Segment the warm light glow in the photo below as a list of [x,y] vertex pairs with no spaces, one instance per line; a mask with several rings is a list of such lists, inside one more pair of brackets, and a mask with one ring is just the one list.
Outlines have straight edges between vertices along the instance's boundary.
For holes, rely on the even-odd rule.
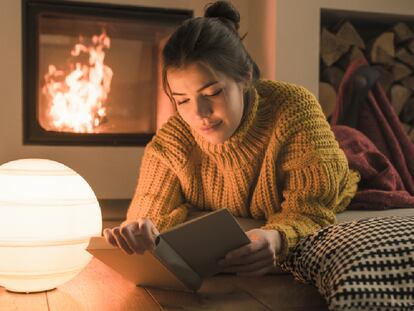
[[11,291],[22,292],[34,292],[52,289],[69,280],[82,270],[90,260],[91,256],[85,249],[91,236],[101,234],[102,221],[100,208],[94,192],[85,180],[73,170],[64,165],[54,161],[41,159],[25,159],[8,162],[0,166],[0,285]]
[[104,31],[101,35],[94,35],[90,46],[83,45],[81,37],[80,42],[75,45],[71,52],[72,57],[76,58],[85,54],[88,55],[88,63],[83,63],[79,61],[72,65],[72,70],[67,74],[63,71],[57,69],[55,65],[50,64],[48,68],[48,72],[45,76],[45,85],[42,92],[47,96],[50,108],[49,112],[51,124],[59,131],[82,132],[90,133],[105,120],[106,114],[106,109],[105,104],[107,100],[110,90],[113,73],[112,69],[104,64],[105,54],[104,49],[110,49],[110,39]]

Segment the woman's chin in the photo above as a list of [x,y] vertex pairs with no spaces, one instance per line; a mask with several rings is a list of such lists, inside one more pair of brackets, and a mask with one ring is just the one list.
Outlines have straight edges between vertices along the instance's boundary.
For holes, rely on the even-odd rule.
[[222,138],[221,135],[217,135],[217,133],[213,134],[214,133],[209,134],[203,133],[199,133],[204,139],[206,141],[211,144],[220,144],[224,142],[226,140]]
[[204,139],[210,143],[211,144],[222,144],[227,141],[230,137],[231,136],[224,135],[220,135],[220,133],[215,133],[215,136],[214,134],[208,135],[202,135]]
[[224,142],[224,141],[218,138],[212,137],[204,137],[206,141],[207,141],[211,144],[220,144]]

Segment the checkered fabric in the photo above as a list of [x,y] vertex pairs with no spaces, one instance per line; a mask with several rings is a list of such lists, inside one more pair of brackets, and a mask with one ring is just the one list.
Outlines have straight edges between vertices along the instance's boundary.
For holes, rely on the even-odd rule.
[[323,229],[310,236],[302,239],[297,246],[289,255],[282,267],[290,272],[300,281],[314,284],[325,299],[330,310],[379,310],[383,311],[402,310],[414,310],[414,216],[407,217],[378,217],[359,220],[333,225]]

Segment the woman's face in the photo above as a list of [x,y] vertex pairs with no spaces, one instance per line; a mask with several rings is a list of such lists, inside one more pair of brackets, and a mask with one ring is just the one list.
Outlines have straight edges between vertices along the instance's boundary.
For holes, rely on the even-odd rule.
[[222,143],[232,136],[240,124],[242,119],[244,106],[243,101],[243,91],[244,83],[239,83],[219,72],[214,71],[208,67],[199,63],[195,63],[182,68],[168,70],[167,75],[168,81],[178,112],[185,121],[198,133],[211,143],[216,144]]

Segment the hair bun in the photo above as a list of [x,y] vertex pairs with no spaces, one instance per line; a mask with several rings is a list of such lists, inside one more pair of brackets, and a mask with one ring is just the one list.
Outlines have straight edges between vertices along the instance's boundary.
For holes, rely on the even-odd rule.
[[218,18],[225,23],[232,26],[234,30],[238,31],[239,27],[240,19],[240,15],[238,11],[230,2],[226,1],[218,1],[208,5],[205,10],[204,17],[209,18]]

